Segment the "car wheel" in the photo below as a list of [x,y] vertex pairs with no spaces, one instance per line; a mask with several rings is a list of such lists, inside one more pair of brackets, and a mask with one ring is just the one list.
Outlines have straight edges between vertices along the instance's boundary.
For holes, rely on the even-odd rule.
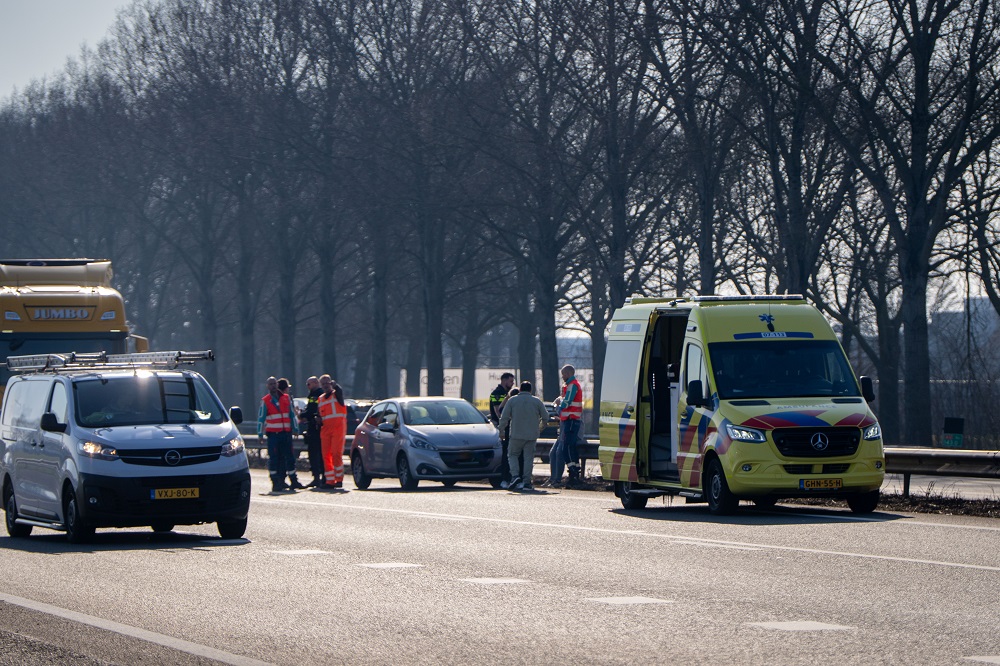
[[4,506],[6,517],[6,525],[9,536],[17,538],[29,537],[33,527],[29,525],[24,525],[16,523],[17,513],[17,507],[13,489],[8,486],[4,500]]
[[365,490],[369,488],[373,478],[367,474],[360,453],[355,453],[351,461],[351,467],[353,480],[356,487],[361,490]]
[[847,497],[847,502],[852,512],[860,514],[865,514],[874,512],[880,500],[880,490],[874,490],[874,491],[852,495]]
[[497,476],[489,477],[489,483],[493,489],[498,489],[502,488],[503,478],[502,474]]
[[712,458],[705,477],[703,490],[709,505],[710,512],[715,515],[729,515],[734,513],[738,507],[739,500],[729,489],[721,463],[718,458]]
[[415,490],[418,486],[419,480],[414,477],[411,472],[409,466],[406,456],[401,454],[397,459],[397,473],[401,488],[408,491]]
[[68,487],[64,500],[64,523],[66,531],[67,540],[71,543],[78,544],[86,543],[94,536],[95,528],[91,526],[85,521],[81,515],[78,501],[72,488]]
[[444,480],[446,481],[442,481],[442,483],[445,487],[450,488],[454,487],[456,485],[457,481],[451,480]]
[[152,531],[159,533],[171,532],[174,528],[174,524],[163,522],[156,522],[151,525]]
[[615,482],[616,488],[616,493],[619,497],[622,504],[625,509],[634,510],[645,508],[648,500],[648,496],[638,494],[634,492],[635,488],[631,482],[620,482]]
[[247,526],[247,517],[241,519],[221,521],[217,521],[217,528],[222,539],[239,539],[243,537]]

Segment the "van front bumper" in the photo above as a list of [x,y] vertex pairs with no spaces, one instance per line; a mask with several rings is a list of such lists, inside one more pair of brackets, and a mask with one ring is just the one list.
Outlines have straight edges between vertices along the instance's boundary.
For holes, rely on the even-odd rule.
[[251,492],[251,481],[248,469],[229,473],[166,477],[137,477],[133,478],[88,474],[81,474],[77,494],[82,518],[94,527],[124,527],[147,526],[157,523],[185,525],[244,519],[248,514]]

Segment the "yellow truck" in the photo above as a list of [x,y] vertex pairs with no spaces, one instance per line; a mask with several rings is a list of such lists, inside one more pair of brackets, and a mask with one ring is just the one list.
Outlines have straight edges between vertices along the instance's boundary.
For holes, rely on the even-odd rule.
[[[121,294],[111,286],[112,271],[110,260],[76,259],[0,259],[0,364],[5,363],[8,356],[71,352],[99,352],[120,353],[148,350],[148,342],[144,337],[130,335]],[[5,366],[0,365],[0,392],[11,375]]]
[[856,514],[875,511],[884,477],[884,455],[880,426],[868,403],[874,400],[873,382],[867,377],[857,378],[828,320],[799,295],[709,296],[690,298],[631,298],[612,315],[602,386],[599,457],[604,478],[613,481],[615,492],[626,509],[642,509],[650,497],[679,494],[692,502],[706,501],[712,514],[733,514],[742,498],[769,507],[781,498],[822,496],[844,498]]

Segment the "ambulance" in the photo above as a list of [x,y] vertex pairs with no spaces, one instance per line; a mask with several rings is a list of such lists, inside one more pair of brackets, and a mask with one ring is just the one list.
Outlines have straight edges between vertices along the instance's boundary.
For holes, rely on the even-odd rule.
[[833,330],[822,314],[799,295],[707,296],[688,298],[631,298],[613,314],[604,367],[599,428],[599,455],[604,479],[613,481],[615,492],[626,509],[642,509],[651,497],[679,494],[691,502],[706,502],[714,515],[734,513],[743,499],[767,508],[783,497],[842,497],[855,513],[870,513],[877,508],[885,464],[880,426],[868,403],[874,400],[873,382],[869,377],[856,377]]

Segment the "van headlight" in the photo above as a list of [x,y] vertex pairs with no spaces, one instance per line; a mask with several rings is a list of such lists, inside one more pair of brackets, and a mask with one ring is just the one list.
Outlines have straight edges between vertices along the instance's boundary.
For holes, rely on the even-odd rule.
[[756,429],[739,426],[728,423],[726,425],[727,434],[731,440],[763,443],[767,441],[764,432]]
[[417,437],[411,437],[411,445],[413,448],[432,451],[437,451],[438,447],[434,444],[425,439]]
[[235,456],[244,451],[245,446],[244,441],[241,436],[237,436],[222,445],[221,455],[227,457]]
[[866,440],[876,440],[881,439],[882,435],[880,426],[876,421],[876,423],[866,428],[863,433],[863,438]]
[[78,444],[78,450],[80,454],[91,458],[105,460],[118,460],[119,458],[116,449],[96,442],[88,441],[80,441]]

